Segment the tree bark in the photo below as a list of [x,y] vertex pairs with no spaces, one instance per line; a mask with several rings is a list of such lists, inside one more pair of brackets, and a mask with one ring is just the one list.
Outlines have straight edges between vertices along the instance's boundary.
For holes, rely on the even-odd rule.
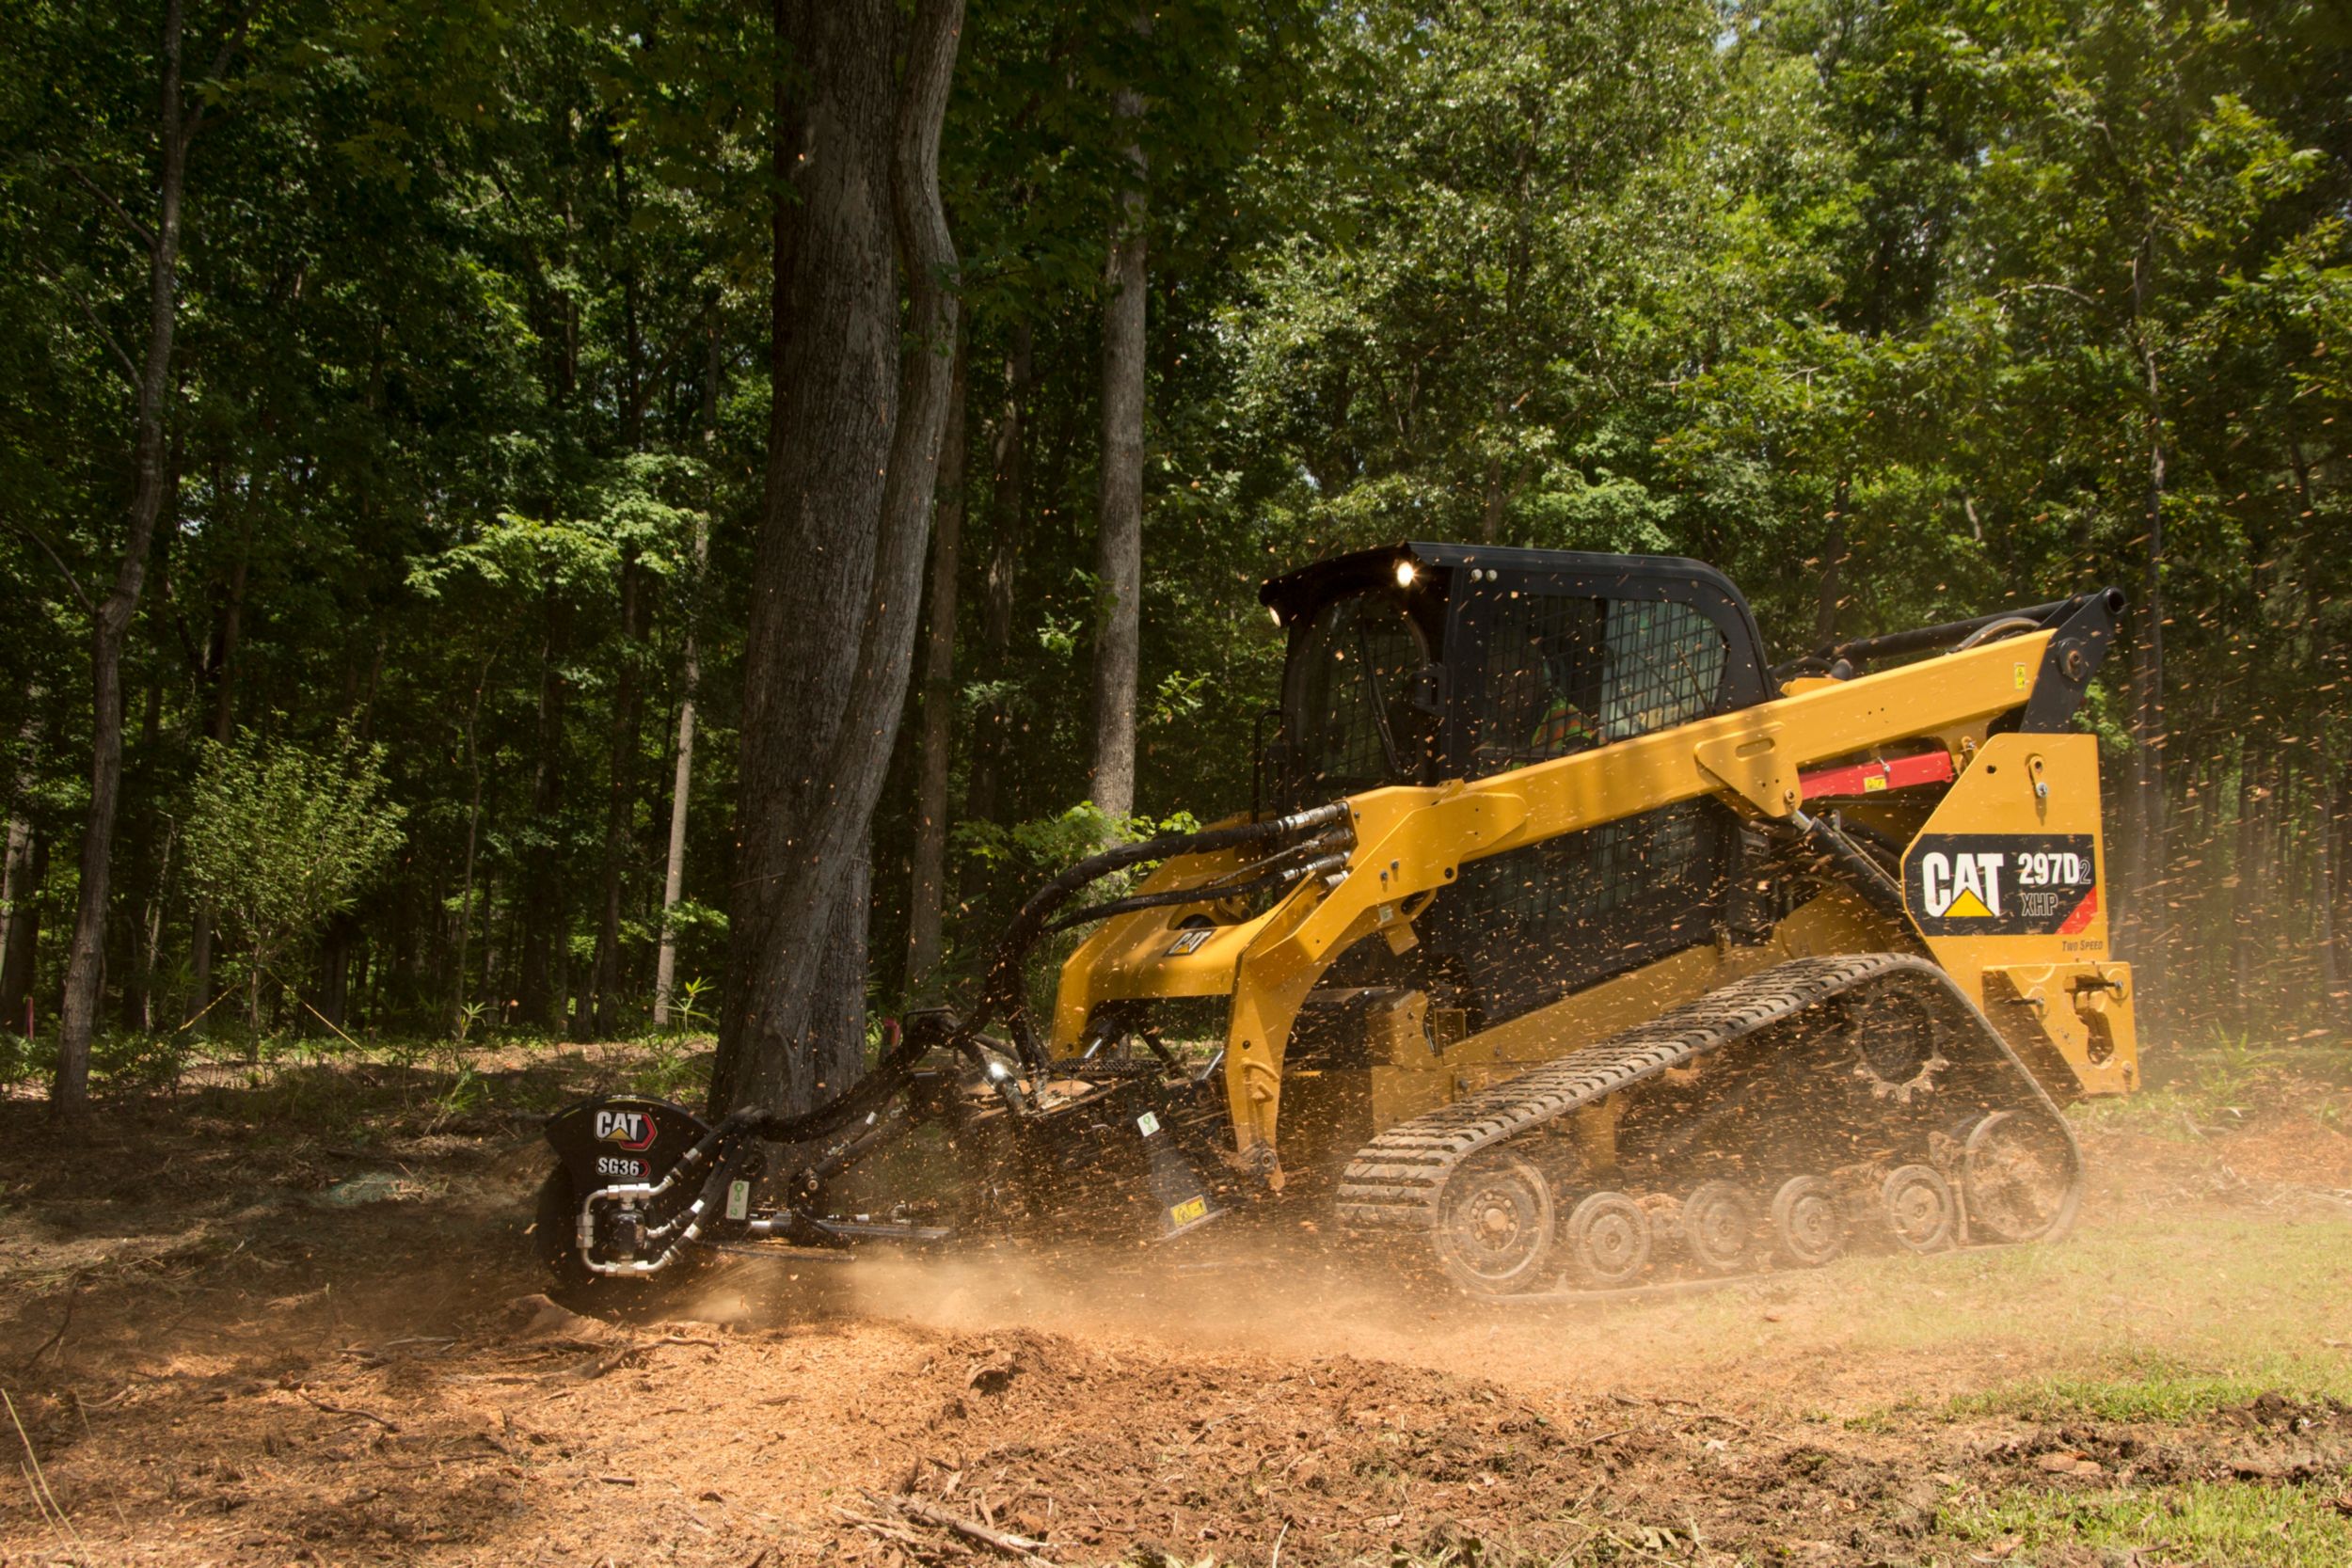
[[942,947],[954,689],[954,662],[961,544],[966,509],[966,370],[964,351],[959,342],[942,451],[928,594],[927,629],[920,690],[922,726],[905,988],[911,995],[924,995],[937,970]]
[[[1098,597],[1092,714],[1094,741],[1090,794],[1097,806],[1116,819],[1134,812],[1136,755],[1136,719],[1139,665],[1143,444],[1148,277],[1144,153],[1132,140],[1123,150],[1136,175],[1136,184],[1124,192],[1106,265],[1102,375],[1102,443],[1096,565]],[[1143,112],[1141,96],[1123,87],[1114,98],[1114,116],[1131,125]]]
[[[783,184],[775,208],[774,369],[770,454],[746,634],[739,846],[727,976],[710,1101],[714,1114],[746,1103],[799,1112],[843,1090],[862,1060],[868,834],[911,674],[916,607],[947,405],[956,320],[955,257],[937,187],[938,145],[961,20],[961,0],[919,0],[906,43],[904,82],[893,84],[894,7],[885,0],[784,0],[776,18],[803,86],[797,99],[779,93],[774,166]],[[897,278],[902,269],[909,297],[902,354]]]
[[158,206],[150,246],[148,345],[136,388],[133,458],[135,476],[124,545],[112,588],[92,609],[90,641],[93,735],[89,769],[90,800],[81,849],[79,894],[65,977],[58,1054],[52,1097],[53,1114],[72,1117],[87,1106],[90,1046],[99,1011],[116,812],[121,781],[122,745],[121,660],[125,638],[140,599],[148,556],[168,485],[166,448],[186,157],[193,125],[184,123],[182,87],[183,0],[167,0],[161,66]]
[[[991,546],[984,579],[982,628],[983,669],[992,683],[1006,680],[1015,607],[1019,559],[1025,541],[1027,512],[1027,441],[1026,408],[1034,372],[1034,333],[1025,320],[1015,325],[1005,368],[1005,397],[992,442]],[[1009,742],[1010,708],[1000,695],[992,697],[977,721],[964,814],[973,820],[993,821],[997,818],[1004,763]]]

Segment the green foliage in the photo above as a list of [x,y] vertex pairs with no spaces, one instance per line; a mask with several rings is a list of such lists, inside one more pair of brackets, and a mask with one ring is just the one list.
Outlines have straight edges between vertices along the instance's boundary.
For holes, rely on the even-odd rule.
[[[1215,819],[1248,800],[1257,715],[1276,696],[1283,642],[1253,599],[1262,578],[1333,550],[1410,535],[1688,554],[1722,564],[1748,593],[1774,651],[2110,585],[2166,594],[2165,734],[2146,734],[2127,625],[2086,705],[2118,786],[2142,762],[2163,772],[2162,921],[2131,956],[2166,981],[2169,1037],[2341,1027],[2352,962],[2350,556],[2352,245],[2345,39],[2326,7],[2196,8],[2093,0],[1425,5],[1182,0],[1149,9],[998,4],[968,18],[942,156],[964,282],[970,396],[947,944],[968,960],[1049,867],[1150,823],[1109,824],[1087,809],[1101,282],[1120,192],[1143,182],[1152,273],[1138,797],[1152,817]],[[252,978],[320,938],[315,1003],[359,1030],[555,1036],[606,982],[633,1008],[651,989],[690,635],[698,733],[676,931],[681,972],[721,970],[737,817],[763,786],[733,755],[770,407],[771,128],[783,59],[758,8],[272,4],[211,75],[241,8],[192,0],[186,17],[207,123],[192,146],[169,443],[177,483],[126,654],[127,750],[106,954],[110,1017],[134,1035],[197,1010],[196,937],[213,877],[247,875],[184,793],[219,736],[250,723],[326,757],[345,722],[382,746],[379,795],[405,832],[375,882],[279,940],[225,911],[211,961]],[[0,793],[46,847],[35,999],[54,1011],[89,771],[86,594],[113,580],[158,169],[157,16],[35,4],[0,69],[0,314],[18,327],[0,342],[0,641],[18,659],[0,696]],[[898,950],[917,769],[901,754],[873,828],[874,954]],[[618,890],[612,979],[598,980],[608,885]]]
[[[262,977],[275,974],[328,917],[352,908],[358,895],[384,868],[401,844],[402,806],[385,801],[384,748],[341,736],[333,752],[314,752],[289,741],[267,742],[249,730],[230,743],[210,745],[188,792],[183,854],[189,884],[247,942],[246,964],[255,999]],[[248,1022],[259,1027],[258,1005]]]

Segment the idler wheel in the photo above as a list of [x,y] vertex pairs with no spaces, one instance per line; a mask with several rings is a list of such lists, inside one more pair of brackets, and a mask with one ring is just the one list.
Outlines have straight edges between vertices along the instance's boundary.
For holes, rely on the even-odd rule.
[[1719,1275],[1737,1274],[1750,1266],[1757,1239],[1757,1216],[1756,1203],[1744,1190],[1727,1180],[1710,1180],[1699,1183],[1683,1201],[1680,1212],[1681,1235],[1692,1257],[1706,1271]]
[[1545,1275],[1553,1260],[1555,1235],[1554,1207],[1549,1184],[1535,1166],[1522,1157],[1505,1152],[1486,1156],[1459,1170],[1443,1189],[1435,1240],[1438,1259],[1448,1276],[1464,1289],[1481,1294],[1510,1294],[1530,1289]]
[[1985,1116],[1967,1135],[1963,1157],[1963,1188],[1971,1229],[1997,1242],[2019,1243],[2041,1239],[2054,1230],[2068,1213],[2067,1198],[2074,1185],[2074,1163],[2062,1131],[2050,1127],[2038,1118],[2005,1111]]
[[1881,1186],[1881,1207],[1891,1233],[1899,1246],[1915,1253],[1931,1252],[1947,1245],[1953,1238],[1957,1220],[1957,1202],[1948,1180],[1931,1165],[1914,1164],[1899,1166],[1887,1175]]
[[1779,1187],[1771,1205],[1771,1221],[1776,1249],[1783,1259],[1801,1267],[1819,1267],[1834,1259],[1844,1251],[1847,1229],[1845,1216],[1836,1189],[1824,1177],[1806,1175],[1790,1178]]
[[1570,1268],[1579,1284],[1597,1289],[1618,1289],[1634,1283],[1647,1265],[1652,1251],[1652,1227],[1649,1214],[1636,1200],[1620,1192],[1609,1191],[1587,1195],[1573,1208],[1567,1221],[1565,1242]]

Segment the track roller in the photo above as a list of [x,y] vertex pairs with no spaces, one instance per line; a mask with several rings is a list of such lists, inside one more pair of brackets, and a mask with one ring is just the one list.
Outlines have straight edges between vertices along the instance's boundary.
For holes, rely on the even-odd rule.
[[1837,1258],[1845,1248],[1847,1228],[1844,1212],[1837,1191],[1827,1179],[1815,1175],[1801,1175],[1788,1179],[1777,1189],[1771,1206],[1771,1222],[1775,1247],[1784,1259],[1801,1267],[1820,1267]]
[[1567,1218],[1565,1240],[1569,1270],[1578,1282],[1591,1289],[1616,1289],[1633,1284],[1648,1265],[1652,1248],[1652,1223],[1647,1210],[1622,1192],[1607,1191],[1588,1195],[1578,1202]]
[[1445,1189],[1435,1237],[1437,1254],[1448,1276],[1463,1288],[1483,1294],[1511,1294],[1534,1288],[1555,1262],[1555,1211],[1549,1182],[1530,1160],[1507,1150],[1495,1150],[1456,1173]]
[[1756,1202],[1743,1189],[1727,1180],[1712,1180],[1699,1183],[1681,1203],[1680,1219],[1682,1240],[1692,1259],[1709,1274],[1729,1275],[1743,1272],[1751,1266],[1757,1245],[1757,1213]]
[[1915,1164],[1899,1166],[1887,1174],[1880,1188],[1880,1206],[1892,1237],[1905,1250],[1922,1254],[1939,1249],[1952,1242],[1957,1228],[1958,1205],[1950,1185],[1944,1176],[1931,1165]]

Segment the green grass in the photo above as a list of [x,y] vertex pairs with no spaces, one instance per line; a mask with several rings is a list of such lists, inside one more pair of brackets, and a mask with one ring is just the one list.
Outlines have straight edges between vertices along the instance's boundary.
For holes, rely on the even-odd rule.
[[1953,1417],[2005,1415],[2034,1421],[2055,1422],[2082,1418],[2121,1422],[2186,1423],[2244,1405],[2269,1392],[2298,1402],[2352,1402],[2352,1368],[2342,1359],[2275,1352],[2223,1372],[2201,1369],[2164,1357],[2148,1357],[2138,1374],[2106,1377],[2068,1375],[2036,1378],[1954,1398],[1947,1408]]
[[1938,1513],[1938,1529],[1973,1544],[2016,1543],[2020,1561],[2029,1561],[2043,1547],[2140,1548],[2157,1559],[2186,1562],[2287,1568],[2352,1563],[2352,1519],[2335,1506],[2344,1483],[2340,1480],[2309,1484],[2271,1486],[2198,1481],[2159,1488],[2122,1487],[2083,1492],[2023,1486],[1946,1504]]

